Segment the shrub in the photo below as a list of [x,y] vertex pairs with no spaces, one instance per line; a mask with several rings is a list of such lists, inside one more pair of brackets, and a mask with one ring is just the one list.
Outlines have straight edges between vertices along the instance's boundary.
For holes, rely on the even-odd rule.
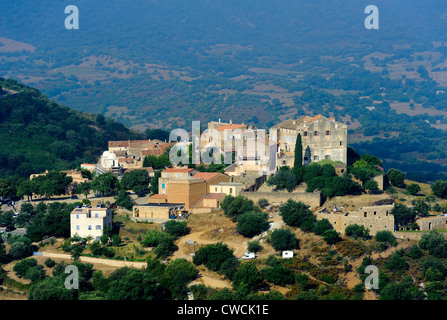
[[37,266],[37,260],[34,258],[27,258],[29,259],[25,259],[18,262],[14,265],[13,270],[17,276],[21,277],[25,277],[27,271],[31,268]]
[[259,242],[257,241],[249,241],[247,247],[247,251],[252,252],[256,252],[254,253],[261,251],[263,248]]
[[47,258],[44,263],[47,267],[52,268],[56,265],[56,263],[53,259],[49,258]]
[[294,235],[290,230],[286,229],[276,229],[271,233],[270,240],[272,246],[275,250],[280,251],[293,249],[296,247],[297,243],[296,239]]
[[290,226],[295,227],[300,227],[305,221],[308,223],[317,222],[315,217],[309,208],[309,206],[302,202],[296,202],[290,199],[284,204],[280,206],[280,215],[285,223]]
[[433,230],[428,233],[424,234],[419,242],[419,246],[420,248],[428,251],[430,255],[439,258],[443,258],[447,257],[447,242],[442,234],[438,233],[438,232]]
[[447,198],[447,181],[442,180],[438,179],[431,185],[431,188],[434,195],[441,198]]
[[294,274],[292,270],[283,267],[279,265],[274,265],[276,266],[270,267],[272,266],[264,267],[261,271],[266,281],[270,282],[277,285],[282,286],[289,284],[293,284],[295,281]]
[[324,232],[324,231],[333,229],[332,224],[330,223],[328,219],[321,219],[316,222],[313,228],[313,232],[318,235],[322,235]]
[[259,207],[255,206],[253,201],[245,197],[241,196],[234,197],[231,195],[227,195],[221,203],[221,207],[223,210],[225,215],[230,218],[234,221],[236,221],[238,216],[246,212],[253,211],[259,211]]
[[397,242],[392,232],[387,230],[382,230],[384,231],[378,231],[375,236],[375,240],[386,245],[390,245],[393,246],[397,244]]
[[347,236],[351,236],[355,238],[367,238],[369,235],[369,230],[362,226],[355,224],[346,226],[345,233]]
[[330,230],[328,230],[324,231],[322,235],[325,242],[329,244],[334,244],[340,241],[341,241],[341,239],[337,231],[336,231],[332,229]]
[[403,252],[399,250],[400,251],[395,252],[391,257],[385,264],[388,269],[393,270],[397,270],[402,271],[406,270],[410,267],[403,256]]
[[187,223],[183,221],[169,220],[171,221],[166,222],[165,225],[165,231],[172,236],[176,237],[177,238],[185,235],[189,233],[189,228],[187,227]]
[[410,249],[406,254],[409,257],[413,259],[418,259],[422,257],[423,255],[423,253],[421,249],[417,245],[413,245]]
[[268,206],[269,204],[268,200],[264,198],[262,198],[258,200],[258,205],[260,208],[264,208]]
[[411,195],[415,195],[420,191],[421,191],[420,185],[416,183],[411,183],[413,184],[409,184],[406,188],[406,189]]
[[405,178],[405,174],[400,170],[392,168],[388,170],[386,174],[391,184],[392,185],[398,187],[403,187],[405,186],[404,182]]
[[204,264],[207,268],[213,271],[218,271],[223,263],[227,260],[234,257],[233,255],[233,251],[229,249],[227,245],[221,242],[207,245],[198,249],[193,257],[193,263],[196,265]]
[[267,213],[251,212],[247,212],[237,217],[237,231],[242,235],[246,237],[252,237],[261,233],[262,232],[267,230],[269,226]]

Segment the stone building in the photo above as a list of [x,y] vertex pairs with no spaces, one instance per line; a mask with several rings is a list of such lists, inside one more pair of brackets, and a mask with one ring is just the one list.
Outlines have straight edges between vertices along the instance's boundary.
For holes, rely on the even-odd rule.
[[295,144],[298,133],[301,134],[303,149],[303,163],[308,164],[313,161],[319,161],[325,159],[347,163],[347,125],[337,121],[333,118],[327,118],[321,115],[314,116],[316,117],[305,116],[298,119],[289,119],[272,127],[269,133],[272,140],[276,141],[279,147],[278,152],[278,157],[287,156],[293,156],[295,151]]
[[440,216],[433,216],[421,218],[417,220],[416,221],[421,231],[429,231],[435,229],[446,229],[447,227],[447,216],[443,215],[438,215]]
[[139,205],[133,207],[133,220],[140,221],[145,221],[164,220],[182,218],[186,217],[187,213],[185,209],[184,204],[180,203],[166,203],[151,203]]
[[380,206],[367,206],[361,207],[356,211],[347,212],[340,210],[330,211],[325,208],[316,213],[317,219],[319,220],[327,218],[337,232],[344,234],[347,226],[355,224],[363,226],[370,230],[370,235],[374,236],[379,231],[387,230],[393,232],[394,232],[395,224],[394,216],[390,213],[394,206],[395,205],[384,205]]

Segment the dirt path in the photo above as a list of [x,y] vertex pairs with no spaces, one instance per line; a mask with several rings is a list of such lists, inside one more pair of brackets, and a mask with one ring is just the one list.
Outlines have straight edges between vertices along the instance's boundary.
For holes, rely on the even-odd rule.
[[[95,264],[101,264],[110,266],[118,268],[124,267],[128,267],[143,268],[147,266],[146,262],[125,261],[119,260],[105,259],[89,257],[81,256],[79,261],[83,262]],[[67,254],[54,253],[46,252],[42,252],[42,256],[47,257],[68,260],[72,260],[71,255]]]

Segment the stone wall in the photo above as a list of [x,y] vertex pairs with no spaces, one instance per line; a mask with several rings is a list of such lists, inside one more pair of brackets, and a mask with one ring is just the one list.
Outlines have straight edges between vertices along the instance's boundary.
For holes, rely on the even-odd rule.
[[264,192],[252,192],[244,191],[240,193],[240,195],[252,200],[256,203],[261,198],[267,199],[270,204],[282,204],[288,201],[289,198],[295,201],[300,201],[314,208],[322,206],[322,195],[320,191],[317,190],[313,192],[282,192],[278,191]]
[[328,219],[336,231],[344,234],[347,226],[355,224],[363,226],[370,230],[370,235],[373,236],[379,231],[387,230],[393,232],[394,232],[394,216],[390,212],[394,205],[385,205],[383,206],[370,206],[360,207],[358,211],[346,212],[333,212],[326,210],[322,210],[316,213],[317,219]]
[[418,219],[416,222],[418,225],[421,231],[427,231],[435,229],[446,229],[447,227],[447,216],[437,216],[435,217],[429,217]]

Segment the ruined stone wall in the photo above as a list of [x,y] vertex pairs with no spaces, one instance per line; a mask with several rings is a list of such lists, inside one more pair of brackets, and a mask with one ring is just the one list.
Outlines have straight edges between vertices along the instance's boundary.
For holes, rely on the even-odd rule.
[[317,212],[316,215],[318,220],[324,219],[328,219],[336,231],[344,234],[347,226],[355,224],[363,226],[370,230],[370,235],[373,236],[379,231],[387,230],[393,232],[394,232],[394,216],[390,212],[393,207],[392,205],[387,205],[383,206],[375,206],[361,207],[358,211],[348,212],[337,212],[325,211]]

